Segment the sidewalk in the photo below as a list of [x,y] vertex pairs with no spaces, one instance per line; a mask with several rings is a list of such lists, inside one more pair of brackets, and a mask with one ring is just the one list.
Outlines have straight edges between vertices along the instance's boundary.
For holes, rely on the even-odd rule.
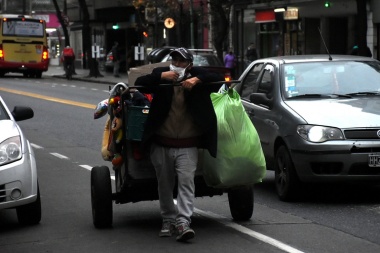
[[[120,77],[114,77],[112,72],[100,71],[100,74],[104,77],[88,77],[90,70],[88,69],[82,69],[78,68],[75,70],[77,74],[73,76],[72,80],[78,80],[82,81],[100,83],[113,85],[119,82],[123,82],[127,84],[128,84],[128,75],[125,73],[120,73]],[[63,66],[52,66],[50,65],[47,72],[43,72],[43,76],[49,76],[59,78],[66,78],[64,73]]]

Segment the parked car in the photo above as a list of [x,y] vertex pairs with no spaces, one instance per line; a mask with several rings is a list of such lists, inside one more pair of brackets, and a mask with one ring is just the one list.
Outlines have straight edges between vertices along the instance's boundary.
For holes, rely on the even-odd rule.
[[37,176],[37,170],[35,157],[31,146],[16,121],[26,120],[32,118],[34,114],[33,110],[28,107],[15,106],[11,113],[0,95],[0,186],[0,210],[3,209],[15,208],[16,210],[19,223],[25,225],[30,225],[39,223],[41,219],[41,204],[39,188]]
[[297,199],[302,191],[302,186],[307,183],[364,181],[369,182],[380,182],[380,62],[372,58],[346,55],[298,55],[259,59],[250,64],[240,77],[241,83],[234,88],[241,94],[242,103],[258,132],[266,159],[268,169],[274,170],[277,194],[281,200],[286,201]]
[[[230,81],[231,79],[231,73],[229,69],[225,67],[224,66],[224,65],[217,56],[212,49],[189,49],[192,53],[194,58],[193,63],[194,66],[201,66],[215,72],[222,73],[224,76],[226,81]],[[161,61],[162,62],[166,62],[171,61],[170,51]]]
[[168,46],[164,46],[166,47],[157,48],[153,49],[148,53],[147,58],[148,63],[152,64],[155,63],[161,62],[164,57],[168,55],[171,51],[175,49],[177,47]]

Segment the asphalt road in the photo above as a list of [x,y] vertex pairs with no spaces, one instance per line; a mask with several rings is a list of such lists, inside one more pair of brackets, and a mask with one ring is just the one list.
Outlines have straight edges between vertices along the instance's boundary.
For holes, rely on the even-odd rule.
[[157,200],[119,205],[113,204],[113,227],[109,229],[95,229],[92,223],[90,187],[90,169],[97,165],[111,165],[101,159],[100,146],[105,118],[93,119],[94,108],[98,102],[108,97],[108,85],[51,78],[33,79],[7,76],[0,81],[0,94],[10,107],[17,105],[29,105],[35,110],[35,118],[19,123],[33,145],[36,154],[43,212],[41,222],[38,226],[24,227],[18,225],[15,210],[0,210],[0,253],[29,252],[179,252],[335,252],[380,252],[380,207],[379,186],[363,185],[335,186],[312,186],[307,199],[296,203],[282,203],[276,197],[273,182],[273,173],[268,172],[264,182],[255,186],[255,210],[251,220],[241,223],[232,222],[226,195],[210,198],[206,197],[196,199],[196,208],[192,225],[196,233],[196,239],[189,243],[177,243],[174,238],[159,238],[158,234],[161,224]]

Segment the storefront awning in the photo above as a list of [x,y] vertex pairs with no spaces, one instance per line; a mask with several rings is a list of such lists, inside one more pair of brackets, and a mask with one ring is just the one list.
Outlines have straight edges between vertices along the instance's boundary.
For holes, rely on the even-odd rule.
[[256,14],[255,23],[259,23],[274,22],[276,21],[275,13],[273,9],[269,10],[256,11]]

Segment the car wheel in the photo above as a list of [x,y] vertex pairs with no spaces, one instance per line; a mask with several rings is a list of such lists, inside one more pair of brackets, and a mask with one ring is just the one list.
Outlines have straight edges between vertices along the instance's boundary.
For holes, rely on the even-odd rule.
[[246,187],[242,187],[229,189],[228,194],[229,205],[231,214],[234,220],[239,221],[244,221],[248,220],[252,217],[254,206],[254,193],[253,186],[244,186]]
[[288,150],[285,146],[281,146],[278,150],[276,154],[275,167],[275,184],[277,193],[280,200],[284,201],[288,201],[295,200],[299,196],[300,182],[297,175],[296,171]]
[[96,228],[101,228],[110,227],[112,224],[113,215],[112,212],[112,190],[110,174],[108,167],[103,166],[92,168],[91,173],[91,197],[92,209],[93,223]]
[[37,184],[37,198],[35,202],[25,205],[17,207],[16,209],[18,221],[21,225],[34,225],[39,223],[41,219],[41,206],[40,193],[38,183]]
[[42,71],[37,71],[35,75],[36,78],[42,78]]

